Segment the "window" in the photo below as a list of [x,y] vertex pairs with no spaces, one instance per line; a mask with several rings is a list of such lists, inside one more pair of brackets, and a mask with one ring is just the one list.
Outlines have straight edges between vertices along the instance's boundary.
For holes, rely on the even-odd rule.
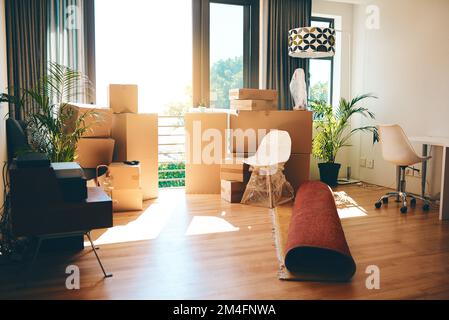
[[137,0],[95,0],[96,52],[96,84],[97,104],[105,106],[108,102],[108,84],[137,84],[139,88],[139,113],[159,113],[159,187],[178,187],[184,185],[185,178],[184,151],[185,153],[184,140],[183,115],[192,105],[192,0],[169,0],[159,1]]
[[[251,87],[258,87],[259,23],[259,0],[194,0],[194,22],[193,26],[194,32],[194,57],[194,79],[193,100],[194,106],[204,105],[213,108],[229,108],[229,90],[234,88]],[[203,68],[207,64],[208,68]]]
[[244,42],[243,38],[244,10],[243,6],[222,4],[223,3],[211,3],[210,6],[210,108],[225,108],[229,106],[229,90],[233,88],[239,88],[243,87],[243,46]]
[[123,84],[139,84],[139,112],[144,113],[151,112],[169,114],[178,114],[192,106],[192,0],[169,0],[159,1],[137,0],[95,0],[96,51],[97,103],[105,105],[108,101],[107,92],[108,85],[112,83]]
[[[334,57],[327,57],[329,58],[310,59],[310,65],[309,69],[310,71],[309,94],[310,100],[324,101],[330,104],[333,104],[334,74]],[[331,28],[335,27],[334,19],[321,17],[312,17],[311,24],[314,27]]]

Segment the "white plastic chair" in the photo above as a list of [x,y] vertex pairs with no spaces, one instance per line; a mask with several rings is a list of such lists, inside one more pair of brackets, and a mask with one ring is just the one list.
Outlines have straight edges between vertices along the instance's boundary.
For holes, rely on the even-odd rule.
[[249,165],[255,167],[267,167],[276,166],[279,164],[286,163],[289,159],[291,155],[291,148],[292,142],[289,133],[285,131],[276,130],[272,130],[264,137],[255,155],[246,159],[244,162]]
[[260,192],[261,190],[255,190],[261,187],[256,183],[258,176],[266,176],[266,190],[262,190],[269,195],[269,204],[270,208],[274,208],[275,204],[279,199],[273,199],[273,185],[272,176],[278,174],[282,174],[276,182],[283,185],[274,186],[280,188],[282,194],[282,188],[286,187],[291,194],[285,202],[290,201],[294,196],[292,187],[286,180],[282,172],[284,164],[290,159],[292,143],[289,133],[285,131],[276,130],[272,130],[264,137],[255,155],[244,160],[245,163],[251,166],[253,171],[251,179],[246,188],[242,203],[247,203],[247,200],[256,192]]
[[385,194],[375,205],[377,209],[381,208],[382,204],[387,204],[389,198],[395,197],[402,202],[401,213],[407,213],[407,198],[411,198],[411,205],[413,208],[416,204],[416,198],[420,199],[424,201],[423,209],[428,212],[429,208],[429,204],[428,200],[418,196],[413,196],[406,193],[406,169],[410,166],[429,160],[432,157],[421,157],[416,153],[402,128],[398,125],[379,125],[378,128],[382,152],[383,158],[387,161],[392,163],[399,167],[400,171],[399,178],[399,187],[397,192],[392,192]]

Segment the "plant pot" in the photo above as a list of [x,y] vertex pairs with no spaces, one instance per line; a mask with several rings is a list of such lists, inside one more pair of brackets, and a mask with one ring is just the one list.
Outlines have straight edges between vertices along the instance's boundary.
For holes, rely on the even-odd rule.
[[320,163],[319,165],[318,163],[320,174],[320,180],[330,186],[333,187],[337,186],[339,173],[341,166],[341,164],[335,163]]

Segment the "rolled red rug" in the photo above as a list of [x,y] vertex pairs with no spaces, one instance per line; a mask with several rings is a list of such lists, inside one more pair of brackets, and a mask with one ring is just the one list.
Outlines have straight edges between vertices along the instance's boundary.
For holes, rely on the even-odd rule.
[[340,220],[333,194],[328,186],[320,182],[311,181],[303,184],[298,191],[292,214],[287,241],[285,263],[286,268],[300,280],[309,281],[333,281],[338,282],[349,281],[355,273],[356,265],[351,255]]

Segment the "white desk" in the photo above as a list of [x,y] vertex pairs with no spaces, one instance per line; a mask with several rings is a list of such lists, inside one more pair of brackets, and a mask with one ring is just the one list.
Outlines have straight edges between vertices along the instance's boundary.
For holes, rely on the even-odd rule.
[[[438,146],[443,148],[442,170],[441,173],[441,186],[440,209],[440,220],[449,220],[449,137],[439,137],[423,136],[421,137],[409,137],[410,142],[419,143],[423,145],[423,156],[427,156],[428,150],[428,146]],[[427,171],[427,162],[424,162],[422,169],[422,192],[425,196],[426,181]]]

